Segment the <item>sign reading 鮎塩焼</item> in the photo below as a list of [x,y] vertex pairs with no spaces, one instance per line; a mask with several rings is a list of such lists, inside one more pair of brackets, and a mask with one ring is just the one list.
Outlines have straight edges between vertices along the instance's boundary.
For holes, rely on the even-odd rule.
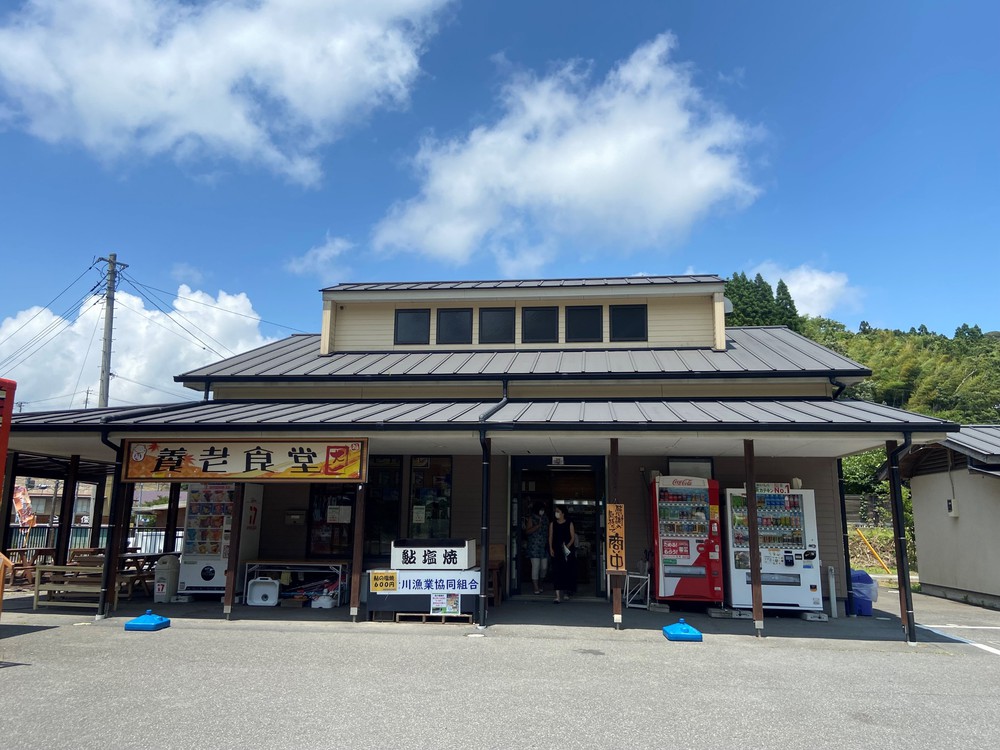
[[122,481],[183,481],[314,482],[365,482],[367,478],[367,438],[336,439],[218,439],[192,438],[165,440],[127,440],[125,448],[125,464]]
[[610,503],[606,507],[606,548],[607,552],[606,563],[606,572],[622,572],[626,571],[625,552],[625,537],[624,504]]

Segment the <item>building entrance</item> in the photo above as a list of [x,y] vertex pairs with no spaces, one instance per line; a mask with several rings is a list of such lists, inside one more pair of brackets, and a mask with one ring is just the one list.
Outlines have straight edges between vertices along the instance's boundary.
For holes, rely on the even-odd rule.
[[[545,457],[521,456],[512,458],[511,538],[510,592],[531,595],[533,591],[532,570],[525,524],[537,504],[545,509],[546,524],[553,519],[553,508],[560,505],[573,523],[578,539],[575,568],[577,593],[583,596],[603,596],[605,586],[604,563],[605,457]],[[545,593],[552,592],[551,569],[547,579],[540,582]],[[545,551],[547,557],[547,528]]]

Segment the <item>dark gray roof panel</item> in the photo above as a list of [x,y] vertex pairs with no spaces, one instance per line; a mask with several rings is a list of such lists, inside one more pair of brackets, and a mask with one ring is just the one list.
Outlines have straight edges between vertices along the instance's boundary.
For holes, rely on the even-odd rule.
[[544,377],[582,376],[689,377],[794,375],[860,377],[870,374],[870,370],[783,327],[729,328],[727,350],[718,352],[707,348],[655,349],[624,349],[501,350],[341,352],[325,356],[319,354],[319,335],[296,335],[176,377],[181,382],[278,380],[361,379]]
[[948,440],[942,442],[945,446],[988,464],[995,464],[1000,463],[1000,425],[963,425],[960,432],[951,434]]
[[[282,430],[357,425],[383,428],[411,429],[429,426],[467,428],[471,426],[543,427],[572,429],[610,425],[632,429],[776,430],[855,431],[882,430],[947,431],[958,427],[947,421],[863,401],[811,399],[755,399],[705,400],[582,401],[578,400],[511,401],[503,405],[482,424],[479,418],[502,403],[491,401],[213,401],[124,409],[98,409],[14,414],[11,423],[14,431],[38,429],[102,429],[121,431],[208,429],[212,430],[267,429]],[[985,438],[991,441],[1000,439],[993,431]]]
[[540,279],[524,280],[482,280],[450,281],[342,283],[322,290],[328,292],[355,292],[374,291],[378,292],[391,291],[396,292],[438,290],[515,288],[523,289],[557,287],[667,285],[704,283],[721,284],[726,281],[714,274],[698,275],[612,277],[600,278]]

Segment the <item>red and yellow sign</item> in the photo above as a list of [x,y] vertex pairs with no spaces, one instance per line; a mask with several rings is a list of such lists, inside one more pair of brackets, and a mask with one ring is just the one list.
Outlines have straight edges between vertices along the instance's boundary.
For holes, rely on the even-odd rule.
[[606,509],[606,571],[610,573],[615,572],[625,572],[627,568],[625,558],[625,513],[623,504],[607,504]]
[[236,481],[259,482],[367,482],[367,439],[247,440],[193,438],[173,440],[127,440],[123,481]]

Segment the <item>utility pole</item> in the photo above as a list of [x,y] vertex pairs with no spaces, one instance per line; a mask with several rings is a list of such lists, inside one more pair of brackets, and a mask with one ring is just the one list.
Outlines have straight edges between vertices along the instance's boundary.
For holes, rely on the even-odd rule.
[[113,331],[114,296],[117,283],[118,268],[126,268],[128,264],[116,264],[117,257],[116,253],[110,253],[108,257],[99,259],[108,263],[106,292],[106,299],[102,357],[100,376],[99,407],[107,407],[108,403],[111,368],[111,355]]

